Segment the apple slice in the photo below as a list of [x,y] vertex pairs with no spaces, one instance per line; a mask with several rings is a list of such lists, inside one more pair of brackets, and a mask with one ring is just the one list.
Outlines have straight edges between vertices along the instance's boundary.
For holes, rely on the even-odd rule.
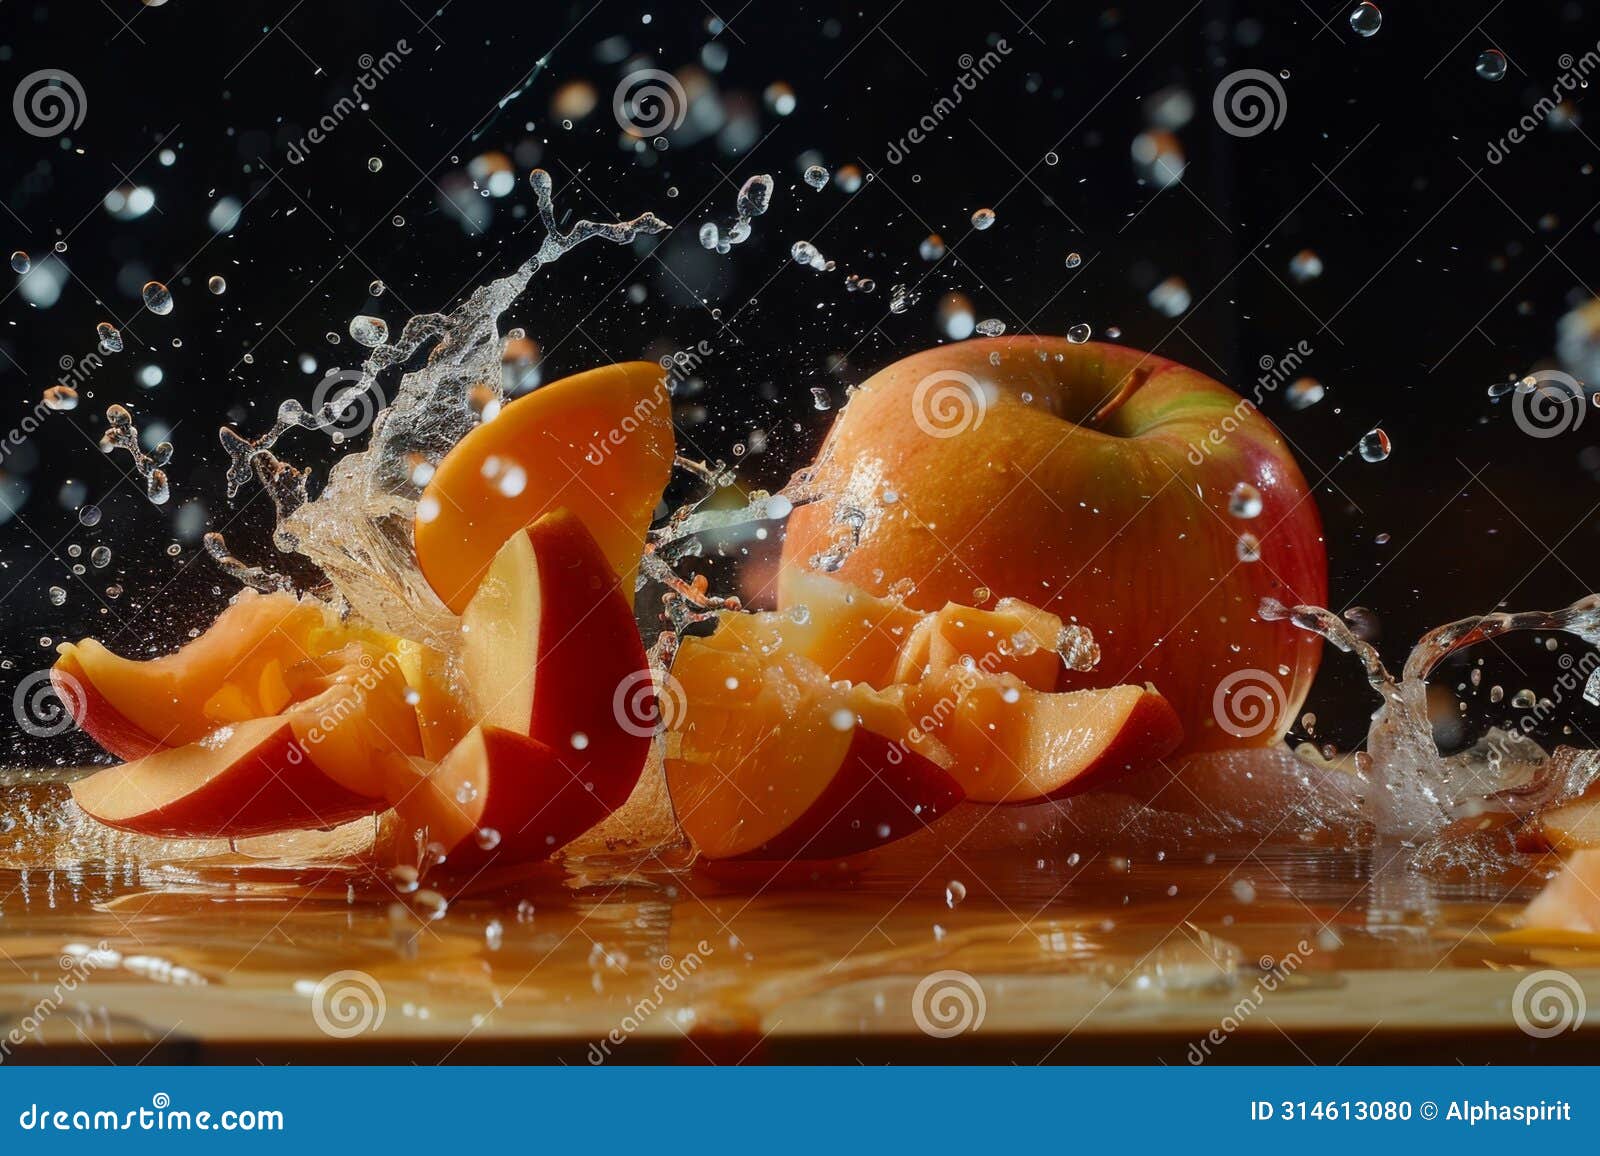
[[138,759],[157,750],[192,743],[220,725],[278,713],[290,702],[282,681],[287,667],[349,639],[349,635],[321,604],[285,593],[262,594],[246,589],[199,637],[172,654],[144,661],[119,657],[91,638],[62,645],[51,675],[62,700],[70,705],[77,724],[110,753],[124,759]]
[[1519,923],[1526,928],[1542,930],[1587,933],[1600,933],[1600,850],[1580,850],[1566,858],[1560,871],[1526,907],[1519,918]]
[[453,750],[397,800],[396,808],[405,830],[422,834],[422,841],[443,846],[452,869],[533,862],[544,859],[606,818],[613,809],[599,784],[611,768],[597,768],[573,752],[563,755],[546,744],[499,727],[483,726],[471,728]]
[[1011,675],[992,676],[954,666],[917,687],[912,696],[917,724],[938,739],[954,756],[949,769],[972,802],[1019,803],[1060,798],[1102,785],[1134,768],[1176,750],[1182,740],[1182,726],[1170,704],[1152,689],[1126,685],[1097,690],[1043,694]]
[[898,655],[894,681],[901,683],[917,683],[959,665],[992,675],[1011,674],[1036,691],[1055,691],[1064,669],[1063,655],[1070,646],[1093,650],[1087,630],[1070,635],[1060,618],[1020,600],[1006,598],[989,610],[949,602],[937,612],[923,616]]
[[417,561],[431,588],[452,611],[462,614],[504,542],[539,517],[563,506],[575,512],[587,525],[622,581],[622,597],[631,605],[634,578],[646,534],[675,460],[670,401],[660,365],[635,361],[602,367],[551,383],[506,405],[498,414],[469,432],[441,461],[418,502],[414,533]]
[[585,524],[564,508],[513,534],[502,546],[462,618],[462,668],[475,705],[473,722],[523,735],[602,771],[592,776],[597,797],[611,810],[627,801],[647,757],[654,728],[647,712],[636,717],[628,709],[631,689],[651,690],[651,674],[631,607],[613,567]]
[[1552,848],[1559,851],[1571,851],[1589,849],[1600,849],[1600,789],[1585,794],[1544,812],[1538,818],[1538,827]]
[[713,860],[835,859],[866,852],[919,830],[962,801],[961,788],[937,761],[949,758],[939,745],[918,734],[896,699],[865,686],[833,683],[820,665],[794,652],[748,644],[741,630],[751,616],[730,615],[712,638],[685,639],[671,673],[685,693],[684,707],[672,716],[666,768],[669,791],[681,826],[706,858]]
[[293,717],[260,718],[223,728],[199,743],[157,752],[139,760],[98,772],[71,785],[71,792],[80,809],[106,825],[146,835],[179,838],[237,838],[298,829],[329,829],[353,819],[385,810],[385,800],[352,791],[328,776],[318,765]]

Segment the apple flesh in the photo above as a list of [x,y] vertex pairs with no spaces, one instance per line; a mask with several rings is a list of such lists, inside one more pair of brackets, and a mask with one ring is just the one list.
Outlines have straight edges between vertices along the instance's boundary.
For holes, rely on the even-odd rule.
[[[1152,682],[1179,715],[1188,751],[1278,742],[1293,720],[1319,663],[1321,641],[1286,622],[1262,621],[1256,609],[1265,595],[1292,604],[1327,600],[1326,560],[1318,509],[1287,445],[1265,416],[1224,386],[1175,362],[1113,345],[1024,336],[977,340],[925,351],[890,365],[867,380],[840,413],[817,459],[815,478],[823,490],[867,511],[858,546],[844,552],[851,525],[834,496],[797,509],[789,521],[778,591],[780,609],[802,603],[801,577],[820,568],[879,595],[899,579],[916,583],[906,602],[924,611],[973,600],[974,588],[1020,599],[1092,630],[1104,656],[1092,673],[1062,671],[1058,690]],[[1253,668],[1269,673],[1283,688],[1270,726],[1242,737],[1220,726],[1212,711],[1216,688],[1233,672]]]
[[256,719],[220,730],[202,742],[166,750],[91,775],[72,784],[72,797],[83,811],[108,826],[147,835],[178,838],[238,838],[299,829],[328,829],[388,807],[383,798],[353,792],[322,770],[291,716]]
[[613,809],[626,801],[648,756],[652,730],[619,707],[633,686],[651,687],[651,673],[630,603],[623,595],[619,577],[583,521],[565,508],[545,516],[504,542],[462,618],[462,667],[476,707],[475,722],[529,737],[576,761],[603,769],[593,783],[599,799]]
[[1600,933],[1600,850],[1582,850],[1574,853],[1565,860],[1560,871],[1525,908],[1518,921],[1525,928],[1547,931],[1558,931],[1588,934]]
[[431,588],[453,612],[463,613],[503,542],[545,514],[564,507],[583,520],[622,580],[622,596],[631,605],[634,579],[647,530],[675,460],[670,401],[661,366],[643,361],[602,366],[549,384],[506,405],[497,415],[473,429],[445,455],[418,501],[413,537],[418,563]]

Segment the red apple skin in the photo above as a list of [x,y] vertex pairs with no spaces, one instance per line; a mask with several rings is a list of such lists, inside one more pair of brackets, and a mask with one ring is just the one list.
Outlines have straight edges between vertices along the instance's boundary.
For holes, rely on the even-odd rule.
[[[446,847],[446,865],[453,873],[543,861],[603,820],[614,810],[598,787],[600,779],[580,759],[563,756],[546,744],[498,726],[474,727],[416,789],[400,802],[397,808],[413,830],[427,829],[429,839]],[[478,832],[491,829],[499,837],[491,847],[479,844]],[[463,803],[457,793],[463,783],[473,784],[473,798]]]
[[[837,576],[881,595],[898,579],[917,583],[907,602],[923,610],[971,601],[975,588],[1020,598],[1092,629],[1104,657],[1088,675],[1064,671],[1059,690],[1149,681],[1172,703],[1185,729],[1184,751],[1274,744],[1297,715],[1320,661],[1320,640],[1284,622],[1262,622],[1255,613],[1262,598],[1323,604],[1327,596],[1327,566],[1319,512],[1287,444],[1263,414],[1224,386],[1175,362],[1114,345],[1025,336],[968,341],[915,354],[876,373],[851,397],[818,455],[817,477],[825,489],[894,490],[898,500],[875,511]],[[1267,672],[1283,687],[1272,724],[1258,734],[1239,737],[1217,725],[1212,700],[1223,679],[1246,668]],[[984,399],[981,422],[968,419],[953,436],[935,436],[917,423],[954,372],[978,384]],[[806,567],[831,545],[835,502],[826,500],[797,509],[790,520],[783,556],[784,568]],[[1250,520],[1231,516],[1229,496],[1241,481],[1260,491],[1262,512]],[[1260,540],[1260,561],[1240,562],[1237,537],[1246,532]],[[778,605],[789,606],[780,576]]]
[[957,781],[930,759],[859,725],[836,773],[816,800],[782,832],[756,849],[727,862],[751,862],[836,860],[870,851],[923,828],[964,801],[965,795]]
[[386,801],[354,793],[323,774],[296,735],[290,718],[280,716],[238,724],[230,741],[209,749],[198,744],[161,751],[148,757],[100,771],[71,785],[74,800],[88,814],[105,825],[146,835],[174,838],[239,838],[292,830],[325,829],[387,809]]
[[51,680],[57,695],[72,713],[75,723],[108,753],[128,763],[169,748],[167,743],[147,733],[120,713],[85,674],[75,658],[69,655],[61,657],[51,669]]
[[[608,559],[583,523],[565,509],[544,516],[523,532],[531,548],[532,575],[517,570],[530,564],[529,551],[503,551],[490,568],[490,578],[505,588],[532,581],[538,583],[536,638],[514,640],[511,647],[478,613],[478,599],[468,606],[466,619],[474,628],[464,636],[464,663],[476,697],[488,707],[482,722],[521,734],[547,746],[592,781],[595,798],[609,810],[620,807],[631,794],[650,751],[651,735],[639,726],[628,726],[615,705],[619,686],[649,679],[649,666],[631,606]],[[533,666],[532,696],[498,695],[499,689],[513,684],[507,666],[521,662]]]

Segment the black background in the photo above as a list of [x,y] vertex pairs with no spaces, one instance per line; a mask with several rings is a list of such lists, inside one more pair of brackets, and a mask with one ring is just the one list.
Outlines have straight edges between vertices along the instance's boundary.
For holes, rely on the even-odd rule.
[[[561,212],[603,219],[653,210],[679,228],[631,249],[591,244],[545,272],[510,317],[545,349],[544,377],[709,341],[703,392],[684,402],[679,429],[706,455],[727,458],[758,429],[767,445],[738,461],[743,484],[775,486],[812,454],[832,415],[813,408],[815,386],[832,399],[891,359],[938,341],[937,298],[955,289],[1014,331],[1058,333],[1081,321],[1247,389],[1260,361],[1307,341],[1327,399],[1304,413],[1265,403],[1299,451],[1327,524],[1334,607],[1371,607],[1393,663],[1425,628],[1472,612],[1564,604],[1595,588],[1598,417],[1557,438],[1526,437],[1486,387],[1549,362],[1559,316],[1594,295],[1599,153],[1591,125],[1539,129],[1498,165],[1484,154],[1600,36],[1600,14],[1571,3],[1387,3],[1380,33],[1357,38],[1341,2],[1082,5],[1010,0],[973,7],[782,2],[505,4],[233,3],[0,3],[0,89],[43,67],[72,72],[88,96],[83,125],[47,141],[0,122],[0,247],[43,256],[61,239],[70,276],[48,310],[9,290],[0,305],[0,426],[16,427],[67,358],[91,352],[97,321],[120,321],[127,348],[94,373],[76,412],[54,415],[0,466],[11,498],[30,493],[0,531],[0,693],[50,660],[40,641],[93,633],[132,653],[169,648],[210,618],[233,590],[173,520],[196,500],[239,555],[272,564],[268,502],[226,501],[215,429],[226,420],[264,429],[282,397],[307,398],[322,370],[359,360],[345,327],[355,313],[378,312],[397,330],[407,313],[446,308],[538,247],[525,173],[534,157],[554,174]],[[672,133],[663,152],[625,140],[611,112],[611,92],[630,69],[695,67],[709,42],[727,63],[709,82],[752,129],[747,147]],[[112,401],[174,428],[173,501],[154,508],[95,445]],[[1196,114],[1178,133],[1189,161],[1182,183],[1157,193],[1129,159],[1150,95],[1174,85],[1191,93]],[[1287,109],[1281,128],[1245,139],[1221,131],[1210,107],[1218,82],[1241,67],[1280,75]],[[1353,743],[1374,703],[1350,661],[1331,655],[1313,699],[1321,736]],[[700,223],[730,221],[737,184],[758,171],[774,174],[779,192],[750,242],[719,258],[696,244]],[[516,156],[519,181],[478,232],[445,196],[488,149]],[[357,111],[293,165],[288,148],[349,89],[363,65],[404,41],[410,50]],[[1011,51],[931,136],[896,165],[885,154],[1000,37]],[[809,151],[832,168],[851,161],[874,175],[855,195],[799,181]],[[153,189],[157,207],[136,221],[116,221],[100,202],[125,181]],[[42,743],[17,735],[0,759],[14,763],[85,755],[72,735]],[[1196,306],[1174,321],[1147,304],[1149,287],[1174,274],[1188,281]],[[590,82],[599,103],[568,130],[551,109],[559,87]],[[138,286],[151,277],[169,281],[178,304],[166,318],[139,311]],[[335,451],[320,434],[292,434],[286,456],[325,469]],[[1361,434],[1380,424],[1393,439],[1393,457],[1373,465],[1352,453]],[[795,266],[787,253],[803,237],[839,263],[830,275]],[[78,479],[105,519],[86,529],[60,492]],[[214,237],[206,215],[220,196],[245,203],[237,227]],[[1327,265],[1318,281],[1294,285],[1287,261],[1309,246]],[[1493,44],[1512,62],[1503,82],[1478,79],[1473,60]],[[886,308],[892,283],[920,284],[921,301],[900,316]],[[781,117],[762,101],[774,81],[792,86],[797,107]],[[931,230],[952,247],[936,267],[916,251]],[[96,544],[113,548],[112,566],[72,575]],[[968,218],[981,205],[997,209],[995,227],[974,233]],[[873,278],[875,294],[846,292],[846,271]],[[163,384],[141,389],[135,371],[155,362]],[[601,42],[627,45],[621,63],[596,58]],[[225,296],[205,292],[211,274],[228,278]]]

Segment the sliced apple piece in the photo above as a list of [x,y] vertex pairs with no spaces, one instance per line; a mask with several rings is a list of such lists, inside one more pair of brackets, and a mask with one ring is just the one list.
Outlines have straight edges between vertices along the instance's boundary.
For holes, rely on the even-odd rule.
[[949,772],[960,782],[967,797],[974,802],[1018,803],[1065,797],[1105,783],[1178,747],[1182,740],[1182,727],[1170,704],[1152,689],[1127,685],[1098,690],[1046,693],[1030,688],[1014,675],[990,675],[953,667],[918,686],[912,697],[917,725],[937,738],[954,756]]
[[237,838],[298,829],[329,829],[355,818],[380,812],[388,806],[384,799],[353,792],[323,772],[293,718],[285,716],[252,720],[221,729],[200,742],[155,753],[141,759],[96,773],[71,785],[74,800],[88,815],[109,826],[148,835],[179,838]]
[[531,862],[546,858],[606,818],[613,809],[601,784],[611,768],[597,767],[572,751],[562,754],[546,744],[497,726],[473,727],[443,760],[400,797],[396,807],[405,830],[421,833],[425,841],[444,847],[450,867],[458,869]]
[[1538,827],[1552,848],[1559,851],[1572,851],[1588,849],[1600,849],[1600,790],[1595,790],[1546,811],[1539,816]]
[[[739,625],[705,639],[685,639],[671,673],[684,689],[686,705],[671,721],[666,767],[669,790],[681,826],[707,859],[833,859],[862,853],[919,830],[962,800],[960,787],[935,759],[949,758],[936,743],[917,734],[896,698],[862,685],[835,684],[819,664],[792,652],[747,647]],[[729,616],[728,622],[741,624],[750,616]]]
[[629,714],[626,700],[634,686],[650,691],[651,675],[633,613],[613,567],[588,529],[573,512],[563,509],[544,516],[506,541],[462,618],[462,665],[474,702],[474,722],[531,737],[565,756],[574,754],[604,770],[594,785],[610,809],[626,802],[648,755],[652,731],[646,718]]
[[444,456],[418,502],[414,534],[417,561],[432,589],[451,610],[462,614],[504,542],[526,525],[562,506],[574,511],[588,527],[622,581],[623,597],[631,606],[634,576],[643,550],[644,537],[667,482],[674,458],[670,400],[659,364],[632,362],[606,366],[556,381],[504,406],[497,415],[472,430]]
[[1580,850],[1568,857],[1563,864],[1561,870],[1527,906],[1518,919],[1523,928],[1543,930],[1588,933],[1600,933],[1600,850]]
[[127,760],[194,741],[220,725],[278,713],[289,704],[282,673],[292,665],[344,642],[349,636],[322,604],[285,593],[262,594],[246,589],[200,636],[173,654],[143,661],[120,657],[93,639],[61,644],[52,675],[62,699],[71,705],[77,724],[110,753]]
[[911,684],[936,676],[958,665],[990,675],[1011,674],[1036,691],[1055,691],[1064,668],[1062,650],[1072,638],[1059,617],[1016,599],[1003,599],[991,610],[951,603],[923,618],[897,658],[894,681]]

